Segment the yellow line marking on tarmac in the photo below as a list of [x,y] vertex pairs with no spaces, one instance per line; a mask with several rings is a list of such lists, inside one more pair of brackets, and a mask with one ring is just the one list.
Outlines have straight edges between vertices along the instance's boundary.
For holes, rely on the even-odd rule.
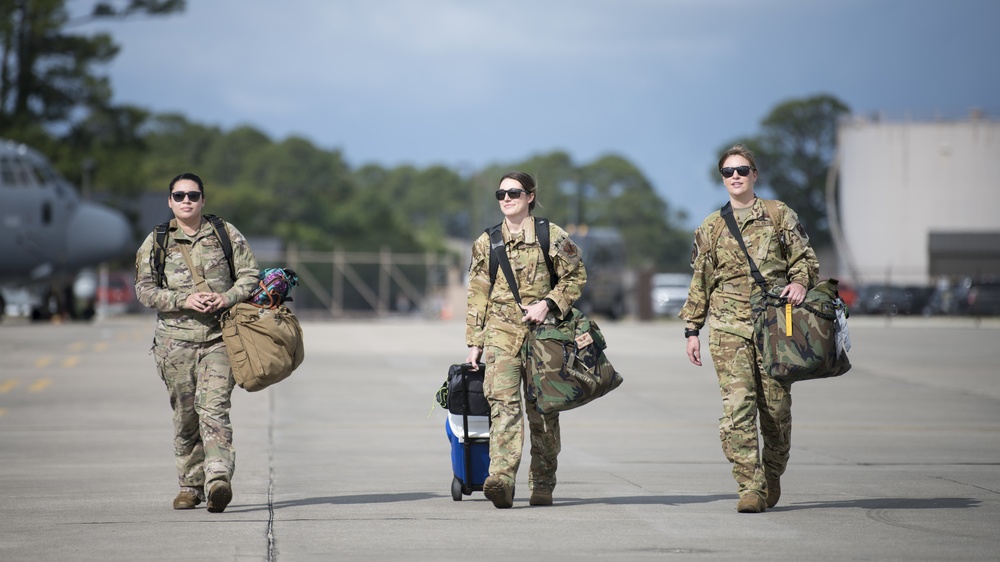
[[99,342],[95,344],[93,348],[95,352],[102,352],[107,350],[109,346],[108,342]]
[[49,366],[52,362],[52,356],[39,357],[35,362],[35,367],[39,369],[45,368]]
[[73,367],[80,363],[80,359],[78,356],[70,356],[64,359],[62,363],[62,367],[67,368]]
[[34,383],[28,387],[28,391],[33,393],[42,391],[50,385],[52,381],[48,378],[44,378],[38,380]]
[[83,351],[86,345],[85,343],[81,342],[75,342],[69,345],[69,347],[70,351],[75,353],[78,352]]
[[19,384],[19,380],[15,379],[9,379],[0,384],[0,394],[4,394],[8,393]]

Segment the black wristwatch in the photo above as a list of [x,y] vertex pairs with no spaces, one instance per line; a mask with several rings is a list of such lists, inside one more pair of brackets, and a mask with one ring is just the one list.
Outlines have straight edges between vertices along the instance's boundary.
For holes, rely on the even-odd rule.
[[553,300],[549,298],[542,299],[546,304],[549,310],[549,311],[558,310],[558,308],[556,304]]
[[700,330],[696,329],[691,329],[685,328],[684,333],[685,340],[686,339],[692,336],[698,337],[700,333]]

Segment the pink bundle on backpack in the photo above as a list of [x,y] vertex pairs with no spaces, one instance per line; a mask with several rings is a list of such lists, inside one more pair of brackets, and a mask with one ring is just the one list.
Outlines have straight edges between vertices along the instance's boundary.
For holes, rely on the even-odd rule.
[[291,301],[290,292],[292,288],[298,284],[298,278],[293,270],[285,268],[269,268],[260,271],[260,279],[258,287],[253,290],[247,299],[246,302],[262,308],[274,308],[286,301]]

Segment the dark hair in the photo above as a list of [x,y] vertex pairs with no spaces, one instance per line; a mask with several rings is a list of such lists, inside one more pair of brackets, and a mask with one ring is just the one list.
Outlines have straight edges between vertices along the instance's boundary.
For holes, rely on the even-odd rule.
[[[503,175],[500,180],[501,183],[504,179],[512,179],[520,183],[523,189],[528,193],[533,195],[536,194],[536,184],[534,179],[529,174],[518,171],[512,171]],[[529,203],[529,212],[534,209],[537,197]]]
[[204,193],[204,185],[202,179],[198,176],[192,173],[185,172],[179,175],[174,178],[171,181],[168,188],[168,193],[172,191],[174,186],[178,181],[185,180],[189,180],[197,184],[200,192]]
[[718,166],[720,173],[726,159],[734,155],[740,156],[746,159],[749,163],[752,170],[757,171],[755,158],[753,152],[746,146],[742,144],[737,144],[724,152],[720,158]]

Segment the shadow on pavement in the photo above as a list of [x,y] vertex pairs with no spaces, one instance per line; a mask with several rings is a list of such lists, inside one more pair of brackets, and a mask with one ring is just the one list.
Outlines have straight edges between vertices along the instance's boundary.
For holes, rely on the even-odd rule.
[[869,510],[876,509],[965,509],[979,507],[982,501],[971,498],[875,498],[871,499],[864,499],[824,502],[806,502],[787,505],[779,505],[771,509],[778,511],[785,511],[803,509],[842,508],[853,508]]

